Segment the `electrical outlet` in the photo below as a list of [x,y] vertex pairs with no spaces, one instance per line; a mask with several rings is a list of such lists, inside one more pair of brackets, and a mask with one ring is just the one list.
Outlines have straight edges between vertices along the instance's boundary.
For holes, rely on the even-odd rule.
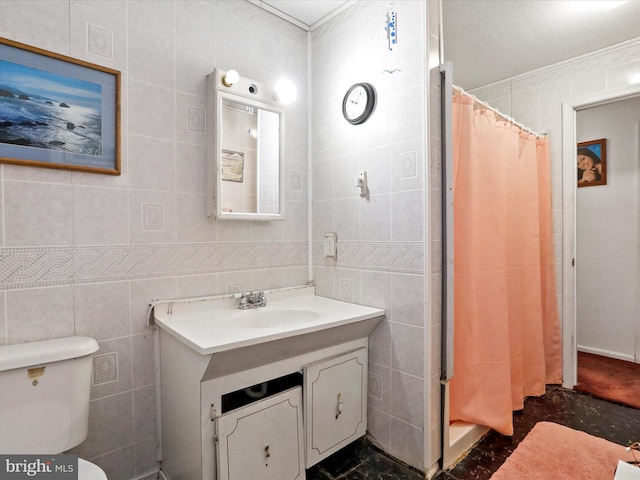
[[335,232],[329,232],[324,234],[324,257],[336,257],[336,240],[337,236]]

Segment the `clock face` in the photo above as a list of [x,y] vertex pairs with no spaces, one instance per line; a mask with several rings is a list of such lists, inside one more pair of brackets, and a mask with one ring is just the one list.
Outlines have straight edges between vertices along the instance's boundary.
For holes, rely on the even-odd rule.
[[347,92],[344,98],[342,108],[345,119],[350,123],[355,125],[363,123],[370,116],[374,109],[376,101],[375,92],[373,86],[367,83],[359,83],[352,86]]
[[345,108],[348,117],[352,119],[357,118],[363,114],[365,110],[367,101],[367,93],[363,86],[357,86],[348,94]]

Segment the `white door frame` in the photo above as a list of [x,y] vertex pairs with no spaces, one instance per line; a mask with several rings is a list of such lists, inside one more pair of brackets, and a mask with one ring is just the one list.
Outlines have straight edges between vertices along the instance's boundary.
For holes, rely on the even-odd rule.
[[577,382],[576,303],[577,298],[575,262],[577,241],[576,234],[576,202],[577,180],[576,155],[576,111],[595,106],[613,102],[634,96],[640,95],[640,83],[614,92],[606,92],[597,96],[562,103],[562,164],[563,192],[562,196],[563,206],[562,213],[563,217],[562,232],[563,237],[562,254],[562,327],[563,362],[563,386],[567,388],[573,388]]

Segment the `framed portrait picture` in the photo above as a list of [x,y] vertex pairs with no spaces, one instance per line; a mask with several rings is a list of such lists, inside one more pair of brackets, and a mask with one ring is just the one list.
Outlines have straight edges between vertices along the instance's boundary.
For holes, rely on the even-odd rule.
[[238,182],[243,182],[244,153],[242,152],[227,150],[222,149],[222,180]]
[[121,173],[120,154],[120,72],[2,38],[0,38],[0,162],[12,164],[117,175]]
[[606,185],[606,175],[607,171],[606,156],[606,139],[601,139],[590,141],[577,143],[577,186],[581,187],[601,185]]
[[607,138],[600,138],[602,139],[578,143],[578,150],[577,154],[578,160],[578,187],[589,187],[597,185],[607,185]]

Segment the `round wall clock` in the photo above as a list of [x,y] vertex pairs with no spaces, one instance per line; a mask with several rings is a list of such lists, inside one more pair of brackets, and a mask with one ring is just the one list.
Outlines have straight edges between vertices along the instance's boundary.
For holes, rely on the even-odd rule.
[[366,83],[356,83],[348,89],[344,97],[342,107],[342,111],[345,118],[351,124],[356,125],[364,123],[374,111],[376,103],[376,93],[373,85]]

